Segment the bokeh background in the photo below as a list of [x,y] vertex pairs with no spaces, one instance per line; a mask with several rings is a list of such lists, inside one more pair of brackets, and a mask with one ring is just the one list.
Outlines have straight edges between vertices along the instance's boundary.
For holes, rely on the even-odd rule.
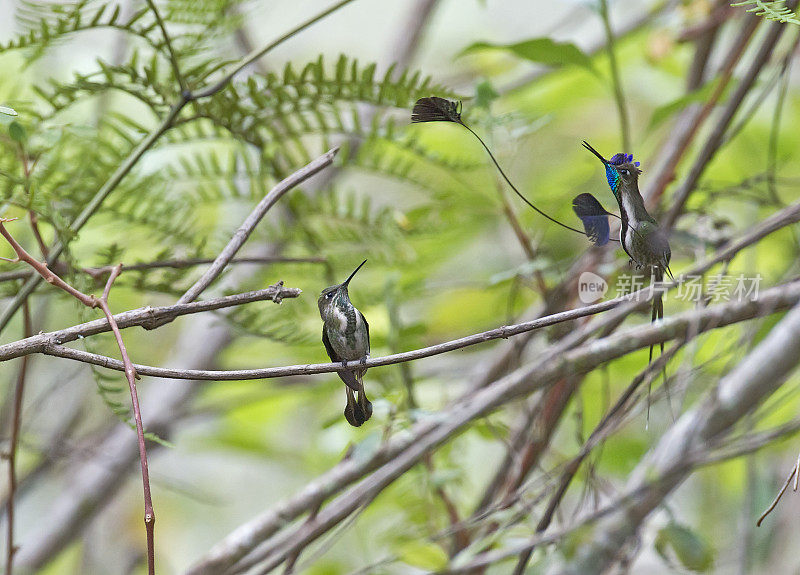
[[[431,92],[464,100],[464,117],[485,139],[517,186],[541,207],[573,226],[572,197],[590,191],[612,207],[602,168],[579,144],[584,138],[607,156],[621,150],[623,138],[602,13],[593,1],[465,0],[357,0],[275,48],[235,78],[241,87],[251,78],[267,101],[240,103],[225,96],[184,113],[208,118],[180,125],[149,151],[77,237],[70,234],[69,222],[164,113],[177,92],[167,59],[149,76],[125,77],[122,66],[143,70],[155,49],[143,36],[105,27],[39,37],[41,26],[76,8],[92,15],[104,4],[0,0],[0,104],[16,108],[19,117],[3,119],[0,170],[3,217],[23,217],[8,228],[34,254],[36,243],[24,220],[27,209],[38,213],[46,243],[68,237],[65,277],[87,291],[102,290],[81,268],[214,256],[273,183],[335,144],[344,146],[335,167],[288,194],[258,227],[243,251],[247,257],[312,258],[316,261],[234,265],[204,297],[264,287],[279,280],[303,290],[301,298],[185,317],[157,330],[128,329],[123,333],[133,362],[172,367],[236,369],[325,362],[316,297],[324,287],[342,281],[363,258],[370,260],[351,285],[351,298],[370,321],[373,357],[413,349],[534,317],[591,246],[583,237],[551,225],[510,194],[477,142],[460,126],[409,125],[410,102]],[[343,421],[343,385],[334,375],[204,384],[142,378],[140,390],[145,427],[162,440],[151,444],[150,466],[156,516],[156,554],[159,573],[182,573],[230,531],[298,491],[345,457],[369,457],[387,439],[436,414],[480,383],[514,342],[502,340],[407,364],[371,369],[365,379],[376,409],[371,422],[356,430]],[[19,446],[15,537],[19,572],[124,574],[145,572],[140,476],[123,375],[43,355],[29,361]],[[447,566],[451,520],[470,517],[517,434],[543,399],[533,394],[476,421],[380,493],[371,503],[311,545],[297,560],[297,573],[427,573]],[[800,500],[791,491],[759,529],[754,522],[780,488],[800,449],[796,436],[785,435],[757,452],[704,467],[665,500],[644,526],[623,567],[631,572],[797,573]],[[713,0],[654,1],[609,2],[630,150],[642,163],[644,187],[688,108],[705,103],[748,18],[760,21],[719,100],[724,105],[750,63],[769,22]],[[793,66],[800,26],[789,23],[687,204],[672,236],[672,271],[678,272],[800,197],[798,76]],[[267,43],[328,6],[327,1],[242,1],[158,1],[185,66],[223,64]],[[532,536],[551,474],[576,453],[607,408],[648,362],[643,349],[587,374],[566,403],[545,450],[520,487],[518,503],[493,517],[504,525],[494,539],[477,540],[499,548]],[[568,493],[556,522],[562,526],[614,497],[642,456],[674,421],[657,380],[648,426],[643,395],[623,425],[595,451]],[[703,334],[671,362],[672,409],[678,414],[709,390],[778,320],[772,317]],[[714,273],[759,275],[762,289],[798,275],[798,229],[792,225],[769,236]],[[110,295],[113,311],[173,303],[205,267],[123,272]],[[99,317],[45,285],[29,301],[35,331],[50,331]],[[329,92],[302,104],[290,89],[277,104],[263,78],[274,73],[277,83],[321,58]],[[791,423],[798,409],[797,375],[748,419],[744,431]],[[720,110],[715,107],[653,210],[662,216]],[[581,547],[580,531],[533,556],[528,573],[544,573]],[[611,298],[628,260],[613,244],[596,252],[593,271],[608,279]],[[20,360],[0,364],[4,452],[9,449],[12,396]],[[532,360],[564,332],[555,328],[519,343],[517,364]],[[716,33],[704,75],[690,79],[703,28],[713,22]],[[542,38],[574,44],[578,55],[559,45],[529,57],[505,46]],[[347,82],[334,73],[341,54],[361,73],[375,64],[374,81]],[[393,79],[409,69],[387,102],[378,102],[373,88],[396,61]],[[75,347],[117,358],[110,333],[75,343]],[[27,185],[21,169],[21,148],[42,157]],[[2,344],[23,337],[19,312],[1,334]],[[147,5],[135,0],[119,2],[123,21]],[[666,315],[689,309],[695,304],[670,297]],[[21,288],[17,279],[0,284],[6,302]],[[565,308],[581,305],[574,289],[563,294]],[[26,130],[22,142],[9,135],[12,120]],[[497,564],[491,573],[511,573],[514,561]],[[33,42],[20,48],[14,40],[32,30]],[[2,263],[1,272],[20,270],[22,264]],[[624,326],[648,321],[637,313]],[[120,87],[146,84],[141,93]]]

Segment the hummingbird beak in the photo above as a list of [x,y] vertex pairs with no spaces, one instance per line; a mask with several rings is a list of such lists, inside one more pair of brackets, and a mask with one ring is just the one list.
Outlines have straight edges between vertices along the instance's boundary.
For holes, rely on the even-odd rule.
[[606,159],[589,144],[584,140],[582,143],[584,148],[585,148],[595,155],[604,165],[608,165],[609,163]]
[[364,260],[350,275],[341,285],[346,288],[351,280],[355,275],[367,261],[368,260]]

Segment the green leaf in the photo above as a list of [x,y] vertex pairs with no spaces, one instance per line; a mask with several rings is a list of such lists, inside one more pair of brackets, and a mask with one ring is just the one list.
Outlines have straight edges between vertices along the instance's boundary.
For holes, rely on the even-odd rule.
[[591,58],[572,43],[564,42],[556,42],[549,38],[539,38],[511,44],[495,44],[484,42],[474,43],[462,51],[461,55],[487,50],[501,50],[508,51],[519,57],[532,62],[553,67],[558,67],[574,65],[594,71]]
[[655,549],[669,563],[668,549],[671,548],[677,558],[684,567],[690,570],[701,572],[706,571],[713,565],[714,553],[710,546],[697,534],[687,527],[674,523],[670,523],[659,531],[655,541]]
[[0,106],[0,114],[4,114],[10,116],[17,116],[18,114],[15,110],[9,107],[4,106]]
[[410,541],[400,546],[397,553],[398,557],[405,563],[412,566],[432,571],[438,571],[447,567],[448,563],[448,555],[442,548],[434,544],[421,541]]
[[8,132],[12,140],[22,143],[26,140],[27,136],[25,128],[18,122],[14,121],[9,125]]
[[491,83],[487,80],[484,80],[476,86],[476,96],[474,102],[474,106],[488,109],[492,102],[499,97],[499,93],[494,89]]
[[[675,113],[681,110],[690,104],[705,102],[717,88],[719,80],[717,79],[708,82],[699,88],[672,101],[660,106],[653,111],[649,122],[648,131],[657,127]],[[719,99],[720,104],[725,100],[729,86],[723,92]]]

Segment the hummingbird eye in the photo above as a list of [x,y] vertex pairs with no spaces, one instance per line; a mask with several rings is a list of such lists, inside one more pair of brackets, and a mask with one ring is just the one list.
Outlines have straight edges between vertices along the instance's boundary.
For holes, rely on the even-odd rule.
[[331,299],[333,295],[333,292],[329,292],[325,295],[326,299]]
[[624,169],[620,169],[619,172],[621,175],[625,175],[626,176],[630,174],[629,170],[622,168]]

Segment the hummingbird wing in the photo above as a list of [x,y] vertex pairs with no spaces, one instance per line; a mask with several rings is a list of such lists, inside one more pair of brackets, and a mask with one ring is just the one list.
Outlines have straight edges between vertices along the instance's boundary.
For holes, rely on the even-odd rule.
[[365,317],[361,312],[357,310],[357,311],[360,315],[362,319],[366,329],[367,343],[367,354],[369,354],[370,350],[369,328],[369,325]]
[[[347,386],[355,391],[359,391],[360,387],[353,372],[349,370],[342,370],[337,372],[340,378]],[[328,355],[332,362],[336,363],[340,363],[343,361],[334,350],[327,335],[327,331],[323,325],[322,340]]]
[[586,234],[595,245],[600,246],[607,244],[610,238],[610,228],[609,217],[610,213],[605,210],[597,199],[592,194],[586,193],[582,193],[574,198],[572,206],[575,213],[581,220]]
[[671,251],[668,239],[667,234],[654,220],[650,221],[645,220],[641,222],[636,232],[635,242],[639,243],[639,248],[645,252],[649,265],[653,265],[663,271],[667,271],[670,277],[672,277],[671,269],[669,271],[669,264],[671,257]]

